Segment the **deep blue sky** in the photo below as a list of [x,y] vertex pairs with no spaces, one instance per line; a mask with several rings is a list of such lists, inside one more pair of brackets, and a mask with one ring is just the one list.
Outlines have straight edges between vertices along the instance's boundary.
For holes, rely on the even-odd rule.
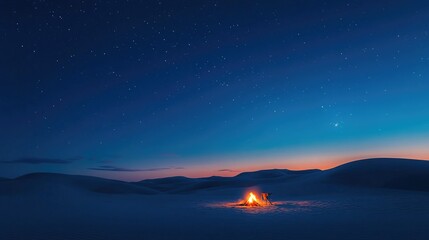
[[12,177],[34,171],[44,171],[94,175],[125,179],[135,179],[173,175],[226,175],[253,168],[314,166],[322,168],[331,164],[364,156],[429,157],[429,151],[425,147],[429,142],[429,1],[54,1],[47,1],[1,1],[0,6],[0,162],[0,176]]

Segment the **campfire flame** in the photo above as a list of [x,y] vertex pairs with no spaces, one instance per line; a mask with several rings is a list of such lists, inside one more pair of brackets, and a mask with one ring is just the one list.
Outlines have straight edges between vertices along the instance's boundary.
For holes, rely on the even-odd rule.
[[256,197],[253,193],[254,192],[250,192],[248,197],[246,201],[238,205],[243,206],[261,206],[261,205]]
[[251,191],[250,193],[247,201],[250,205],[251,203],[252,205],[253,201],[257,202],[257,200],[255,196]]

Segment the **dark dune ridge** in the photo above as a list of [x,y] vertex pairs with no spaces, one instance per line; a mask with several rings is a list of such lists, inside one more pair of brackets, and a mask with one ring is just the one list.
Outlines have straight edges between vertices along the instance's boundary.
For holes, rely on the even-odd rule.
[[231,188],[241,188],[261,185],[280,184],[285,183],[299,186],[304,179],[306,183],[317,184],[322,183],[330,185],[366,188],[382,188],[421,191],[429,191],[429,161],[423,160],[380,158],[375,159],[367,159],[350,162],[331,169],[322,171],[317,169],[295,171],[284,169],[274,169],[251,172],[244,172],[232,177],[220,177],[216,176],[203,178],[189,178],[181,176],[145,180],[137,182],[126,182],[86,176],[45,173],[32,173],[7,181],[0,179],[0,194],[40,191],[48,189],[60,189],[65,186],[69,186],[78,191],[94,192],[108,194],[146,194],[169,193],[191,193],[196,191]]
[[3,181],[0,185],[0,194],[9,193],[45,192],[55,190],[69,190],[93,192],[112,194],[123,194],[127,193],[146,194],[152,194],[159,193],[155,190],[151,189],[131,183],[89,176],[73,175],[50,173],[32,173],[7,181]]
[[298,170],[278,169],[273,169],[269,170],[261,170],[253,172],[244,172],[239,174],[234,178],[245,178],[262,179],[277,178],[290,176],[294,176],[304,174],[306,174],[318,172],[322,171],[318,169],[302,170]]
[[429,191],[429,161],[404,159],[397,159],[387,158],[385,159],[369,159],[350,162],[339,166],[329,170],[324,171],[326,181],[332,183],[366,187],[399,189],[410,190]]

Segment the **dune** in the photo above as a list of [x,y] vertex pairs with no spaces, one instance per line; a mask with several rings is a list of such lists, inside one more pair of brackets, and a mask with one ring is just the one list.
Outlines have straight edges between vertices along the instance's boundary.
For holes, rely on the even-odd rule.
[[324,171],[323,176],[320,180],[335,184],[375,188],[385,188],[409,190],[429,191],[429,161],[420,160],[385,158],[379,158],[375,159],[367,159],[355,161],[341,165],[332,169]]
[[134,183],[139,186],[143,186],[152,189],[163,192],[167,192],[187,186],[194,184],[201,181],[200,179],[186,178],[188,177],[179,176],[176,176],[172,177],[154,179],[151,179],[143,180],[139,182]]
[[137,186],[133,184],[116,180],[105,179],[96,177],[76,175],[72,175],[51,173],[32,173],[7,181],[3,181],[0,185],[0,193],[22,193],[43,192],[66,191],[82,191],[112,194],[123,194],[127,193],[144,194],[154,194],[158,191],[141,186]]
[[183,186],[179,188],[174,189],[169,192],[174,193],[189,193],[197,191],[206,190],[211,190],[222,189],[238,187],[248,187],[253,186],[257,184],[256,182],[246,181],[239,180],[231,178],[226,178],[224,179],[200,179],[192,184]]
[[294,175],[298,175],[312,173],[319,172],[322,170],[316,169],[302,170],[298,170],[278,169],[271,169],[269,170],[261,170],[253,172],[244,172],[239,174],[234,178],[241,178],[262,179],[268,179],[293,176]]
[[211,190],[229,188],[239,188],[255,186],[259,184],[286,181],[291,178],[311,173],[320,172],[320,170],[310,170],[296,171],[285,169],[269,169],[267,170],[263,170],[252,172],[244,172],[232,177],[224,177],[216,176],[201,178],[188,178],[180,176],[165,178],[144,180],[136,183],[137,184],[163,192],[174,193],[188,193],[203,190]]
[[384,158],[377,159],[366,159],[350,162],[325,171],[315,169],[294,171],[286,169],[272,169],[241,173],[233,177],[222,177],[216,176],[201,178],[189,178],[181,176],[144,180],[137,182],[127,182],[87,176],[46,173],[37,173],[29,174],[13,179],[0,179],[0,194],[10,193],[60,190],[68,188],[77,191],[83,191],[110,194],[123,194],[127,193],[144,194],[171,193],[188,193],[211,190],[219,190],[233,188],[246,188],[256,186],[263,186],[269,189],[281,184],[284,192],[287,189],[296,189],[303,193],[307,190],[308,194],[323,191],[322,184],[333,186],[369,188],[383,188],[422,191],[429,191],[429,161],[421,160]]
[[315,169],[295,171],[286,169],[275,169],[261,170],[253,172],[244,172],[232,177],[216,177],[192,179],[175,177],[176,178],[159,179],[144,181],[153,183],[153,185],[145,185],[158,190],[173,193],[187,193],[205,190],[212,190],[230,188],[242,188],[262,185],[269,188],[273,185],[283,184],[286,191],[285,183],[288,189],[295,189],[302,193],[306,191],[310,194],[314,192],[331,192],[329,186],[371,188],[381,188],[422,191],[429,191],[429,161],[422,160],[383,158],[376,159],[363,159],[347,163],[328,170],[321,170]]
[[136,183],[138,185],[143,186],[157,190],[162,192],[171,193],[187,193],[200,190],[211,189],[219,187],[229,187],[240,182],[238,181],[234,181],[234,179],[225,177],[218,177],[216,176],[204,178],[188,178],[180,176],[175,176],[177,177],[172,177],[156,179],[150,179],[141,181]]

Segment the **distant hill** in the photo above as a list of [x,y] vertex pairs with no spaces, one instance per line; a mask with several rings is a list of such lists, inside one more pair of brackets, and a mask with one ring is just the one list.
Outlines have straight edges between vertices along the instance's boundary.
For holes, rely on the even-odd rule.
[[297,170],[297,171],[285,169],[271,169],[269,170],[261,170],[253,172],[244,172],[239,174],[234,178],[243,178],[264,179],[270,179],[274,178],[287,177],[297,175],[298,175],[313,173],[322,171],[318,169],[302,170]]
[[429,191],[429,161],[421,160],[386,158],[379,158],[375,159],[368,159],[355,161],[344,164],[329,170],[324,171],[324,180],[331,183],[338,184],[366,187],[386,188],[410,190]]
[[220,177],[216,176],[204,178],[197,178],[175,177],[144,180],[137,183],[139,185],[165,192],[174,193],[183,193],[210,189],[240,187],[249,187],[264,183],[269,183],[275,181],[286,181],[291,178],[299,176],[304,174],[308,174],[322,171],[320,170],[313,170],[295,171],[284,169],[270,169],[268,170],[263,170],[252,172],[247,172],[241,173],[233,177]]
[[365,159],[347,163],[331,169],[322,171],[316,169],[297,171],[282,169],[272,169],[241,173],[233,177],[222,177],[190,178],[179,176],[155,179],[149,179],[138,182],[126,182],[87,176],[46,173],[37,173],[29,174],[13,179],[0,178],[0,194],[40,192],[49,192],[74,191],[93,192],[107,194],[146,194],[169,193],[189,193],[197,191],[233,188],[242,188],[262,185],[266,187],[270,186],[277,192],[285,191],[286,186],[290,189],[296,189],[309,192],[324,191],[321,187],[334,186],[369,188],[381,188],[422,191],[429,191],[429,161],[405,159],[380,158],[376,159]]
[[0,193],[17,193],[40,192],[71,191],[82,191],[112,194],[123,194],[127,193],[148,194],[154,194],[158,192],[155,190],[136,185],[131,183],[89,176],[71,175],[51,173],[31,173],[9,181],[3,181],[0,185]]
[[174,176],[176,177],[171,177],[155,179],[142,180],[142,181],[135,183],[135,184],[149,188],[154,189],[158,191],[164,192],[168,192],[173,190],[192,185],[201,181],[200,179],[194,179],[181,176]]

